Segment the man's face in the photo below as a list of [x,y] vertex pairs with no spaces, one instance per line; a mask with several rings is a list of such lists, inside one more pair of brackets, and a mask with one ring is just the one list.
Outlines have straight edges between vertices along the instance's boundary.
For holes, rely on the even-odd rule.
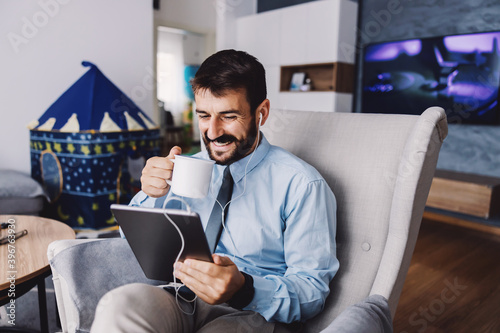
[[256,147],[257,125],[255,117],[252,113],[244,90],[232,90],[227,92],[225,96],[217,97],[207,90],[203,90],[195,94],[196,107],[196,111],[199,121],[199,128],[210,158],[214,160],[219,164],[229,164],[238,160],[249,154]]

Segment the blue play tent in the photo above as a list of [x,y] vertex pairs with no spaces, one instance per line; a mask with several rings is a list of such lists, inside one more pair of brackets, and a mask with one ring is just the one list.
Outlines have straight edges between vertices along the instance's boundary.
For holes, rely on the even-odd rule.
[[140,173],[145,162],[148,158],[159,154],[159,129],[145,113],[104,75],[95,65],[89,62],[81,62],[90,69],[54,102],[39,119],[30,124],[31,166],[32,177],[42,183],[50,200],[48,207],[43,211],[44,216],[60,220],[77,229],[100,229],[115,225],[109,206],[113,203],[128,203],[132,197],[140,188]]

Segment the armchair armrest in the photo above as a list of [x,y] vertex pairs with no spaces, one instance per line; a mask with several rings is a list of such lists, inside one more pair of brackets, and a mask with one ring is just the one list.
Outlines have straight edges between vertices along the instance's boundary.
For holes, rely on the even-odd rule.
[[95,310],[99,301],[104,294],[113,289],[123,285],[136,282],[157,285],[163,284],[162,281],[149,280],[144,274],[126,240],[122,239],[87,240],[64,240],[51,243],[48,250],[48,256],[53,275],[54,285],[63,332],[88,332],[93,322]]
[[388,303],[386,299],[380,295],[372,295],[358,303],[348,307],[321,332],[324,333],[392,333],[393,331],[392,321]]

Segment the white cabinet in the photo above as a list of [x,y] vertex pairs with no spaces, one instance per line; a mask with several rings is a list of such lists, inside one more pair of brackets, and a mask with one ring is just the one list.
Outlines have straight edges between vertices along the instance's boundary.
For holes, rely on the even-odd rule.
[[283,65],[303,63],[306,58],[307,50],[307,34],[308,26],[306,23],[306,11],[302,5],[290,7],[279,13],[281,22],[280,27],[281,28],[280,35],[280,44],[275,47],[279,47],[280,53],[280,64]]
[[338,39],[334,41],[338,61],[355,64],[355,60],[356,38],[358,8],[357,3],[349,1],[341,1],[339,4],[339,9],[338,13],[341,24],[337,24],[337,31],[336,35]]
[[339,49],[341,44],[355,45],[356,38],[357,4],[350,1],[335,1],[316,1],[314,6],[309,6],[307,19],[308,25],[307,48],[308,52],[306,56],[305,63],[340,62],[344,62],[353,64],[355,60],[354,54],[347,55]]
[[257,53],[260,51],[257,48],[258,44],[257,41],[257,37],[258,37],[254,28],[257,24],[259,20],[259,16],[255,15],[243,17],[238,19],[236,27],[237,29],[237,47],[239,50],[243,50],[257,57]]
[[257,15],[243,17],[237,20],[237,43],[238,49],[246,51],[256,57],[262,63],[266,65],[279,65],[279,48],[275,47],[280,44],[280,37],[279,20],[276,20],[275,13],[270,12]]
[[256,47],[258,51],[258,58],[263,64],[270,65],[279,65],[279,50],[276,46],[280,44],[280,24],[279,20],[276,20],[273,12],[261,14],[256,25],[253,28],[257,36]]
[[352,95],[335,91],[287,92],[280,92],[280,66],[343,62],[354,65],[354,53],[343,52],[347,44],[355,48],[356,33],[357,3],[347,0],[319,0],[240,18],[237,21],[237,48],[246,51],[258,58],[266,68],[268,85],[268,96],[271,101],[271,108],[309,111],[339,111],[350,112]]
[[[279,106],[274,108],[282,110],[307,111],[313,111],[330,112],[334,111],[339,112],[351,112],[352,94],[343,93],[321,92],[312,91],[307,93],[301,92],[283,92],[279,93]],[[272,103],[271,101],[271,107],[273,108]]]

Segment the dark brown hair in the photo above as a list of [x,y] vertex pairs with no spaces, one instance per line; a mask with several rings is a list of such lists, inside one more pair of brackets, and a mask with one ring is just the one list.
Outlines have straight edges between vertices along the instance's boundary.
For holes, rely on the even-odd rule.
[[261,63],[253,56],[243,51],[238,51],[231,49],[220,51],[212,55],[205,60],[200,67],[191,82],[192,88],[195,94],[201,90],[207,90],[217,97],[222,97],[232,90],[244,89],[246,92],[246,97],[252,111],[255,111],[262,101],[266,100],[267,92],[265,74],[265,70]]

